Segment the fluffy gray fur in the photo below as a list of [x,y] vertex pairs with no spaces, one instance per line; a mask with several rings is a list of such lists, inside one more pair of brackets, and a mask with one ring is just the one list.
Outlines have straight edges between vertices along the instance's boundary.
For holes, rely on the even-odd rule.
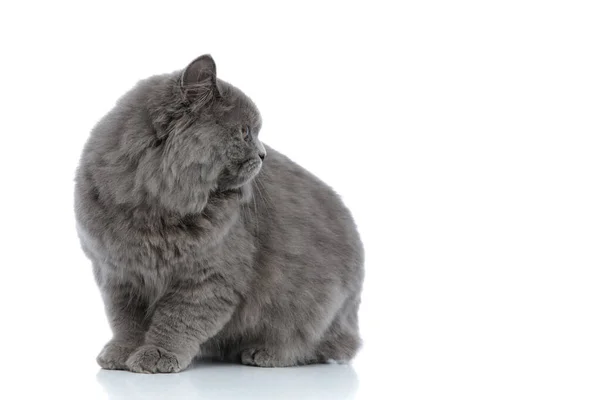
[[363,277],[363,249],[352,216],[332,189],[283,155],[261,143],[258,138],[262,118],[253,102],[235,87],[217,78],[214,60],[206,54],[193,61],[185,70],[144,79],[118,101],[115,107],[95,126],[83,151],[76,177],[75,204],[78,232],[84,252],[92,262],[95,278],[102,294],[113,336],[96,359],[102,368],[151,373],[182,371],[198,356],[215,356],[257,366],[274,367],[352,359],[360,345],[357,316]]

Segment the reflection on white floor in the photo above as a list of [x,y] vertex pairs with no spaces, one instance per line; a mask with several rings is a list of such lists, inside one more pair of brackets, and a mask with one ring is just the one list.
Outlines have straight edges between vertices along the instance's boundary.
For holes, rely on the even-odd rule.
[[136,374],[124,371],[99,370],[96,379],[111,400],[162,399],[280,399],[293,400],[300,399],[324,399],[333,400],[354,398],[358,387],[357,375],[351,365],[328,364],[324,365],[314,365],[290,368],[262,368],[206,361],[195,364],[185,371],[177,374]]

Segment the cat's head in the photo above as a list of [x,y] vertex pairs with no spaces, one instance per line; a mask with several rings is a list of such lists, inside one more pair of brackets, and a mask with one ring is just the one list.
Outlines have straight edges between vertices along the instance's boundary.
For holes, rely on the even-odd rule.
[[261,126],[261,117],[254,103],[239,89],[217,78],[215,61],[208,55],[203,55],[192,62],[182,71],[170,76],[166,83],[152,90],[146,101],[154,135],[152,145],[141,158],[136,177],[136,186],[142,188],[168,208],[183,213],[198,212],[203,208],[211,194],[246,188],[261,168],[267,152],[258,137]]

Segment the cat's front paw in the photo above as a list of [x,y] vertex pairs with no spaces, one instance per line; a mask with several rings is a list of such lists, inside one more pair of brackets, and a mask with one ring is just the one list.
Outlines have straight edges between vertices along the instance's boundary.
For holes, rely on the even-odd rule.
[[190,364],[191,360],[184,360],[183,357],[159,347],[152,345],[144,345],[135,350],[130,356],[126,363],[128,369],[133,372],[144,373],[171,373],[178,372],[184,369]]
[[103,369],[118,370],[127,370],[126,362],[130,355],[135,349],[137,346],[132,344],[110,340],[104,347],[97,357],[97,362]]

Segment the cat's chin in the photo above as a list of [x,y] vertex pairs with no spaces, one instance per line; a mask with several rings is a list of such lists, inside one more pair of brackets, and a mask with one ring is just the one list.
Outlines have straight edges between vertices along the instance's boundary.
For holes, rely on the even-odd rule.
[[244,181],[243,185],[250,183],[253,179],[257,176],[261,169],[261,165],[259,162],[258,166],[252,169],[245,178]]
[[233,195],[237,196],[242,203],[244,203],[250,200],[252,191],[251,184],[251,180],[239,186],[233,187],[221,188],[215,192],[218,196],[226,196]]
[[245,189],[245,188],[250,186],[251,182],[253,181],[257,174],[255,174],[242,180],[241,179],[234,183],[231,183],[227,185],[220,186],[220,191],[222,192],[235,191],[239,191]]

